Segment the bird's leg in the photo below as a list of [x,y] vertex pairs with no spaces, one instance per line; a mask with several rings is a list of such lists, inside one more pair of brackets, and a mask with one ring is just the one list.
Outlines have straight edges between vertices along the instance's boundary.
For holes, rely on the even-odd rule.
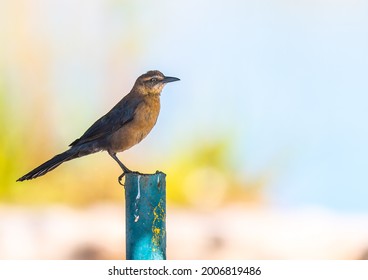
[[109,152],[109,155],[118,163],[121,168],[122,168],[123,172],[118,178],[118,181],[120,185],[124,186],[121,182],[122,178],[124,177],[126,173],[131,173],[132,171],[125,166],[118,158],[116,155],[116,153]]

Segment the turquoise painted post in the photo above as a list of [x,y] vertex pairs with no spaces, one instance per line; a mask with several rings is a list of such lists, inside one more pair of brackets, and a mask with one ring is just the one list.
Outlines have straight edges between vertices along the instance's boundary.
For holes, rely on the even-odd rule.
[[166,260],[166,174],[158,171],[154,174],[141,174],[137,172],[126,174],[125,183],[126,219],[126,260]]

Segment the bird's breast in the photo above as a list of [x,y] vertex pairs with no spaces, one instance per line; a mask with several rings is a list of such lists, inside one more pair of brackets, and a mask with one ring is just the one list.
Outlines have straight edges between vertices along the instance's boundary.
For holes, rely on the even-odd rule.
[[126,150],[135,145],[145,138],[152,129],[156,123],[159,114],[160,108],[160,102],[159,97],[155,98],[150,98],[146,97],[138,106],[135,111],[133,119],[129,122],[124,125],[117,131],[112,135],[113,148],[116,152],[120,152]]

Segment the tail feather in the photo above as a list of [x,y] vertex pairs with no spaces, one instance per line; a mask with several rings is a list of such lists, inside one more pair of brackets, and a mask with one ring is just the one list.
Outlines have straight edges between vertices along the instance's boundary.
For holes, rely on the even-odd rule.
[[79,157],[78,152],[78,150],[72,149],[71,149],[55,156],[28,173],[18,179],[17,181],[21,181],[33,179],[43,175],[54,169],[60,165],[64,162],[70,160],[74,158]]

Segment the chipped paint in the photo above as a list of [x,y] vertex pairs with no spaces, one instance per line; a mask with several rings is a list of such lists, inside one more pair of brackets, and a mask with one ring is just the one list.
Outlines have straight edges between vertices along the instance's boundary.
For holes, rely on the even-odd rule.
[[137,193],[136,200],[139,200],[140,198],[140,179],[141,175],[138,175],[137,184]]
[[163,199],[160,199],[159,203],[158,204],[153,210],[152,234],[152,240],[151,240],[153,247],[153,251],[155,251],[160,247],[162,240],[165,236],[166,233],[164,229],[166,227],[162,226],[165,224],[165,216],[166,218],[164,203]]
[[140,198],[140,179],[141,175],[138,175],[137,184],[137,195],[135,201],[135,207],[134,218],[134,222],[138,222],[139,218],[139,205],[138,205]]

